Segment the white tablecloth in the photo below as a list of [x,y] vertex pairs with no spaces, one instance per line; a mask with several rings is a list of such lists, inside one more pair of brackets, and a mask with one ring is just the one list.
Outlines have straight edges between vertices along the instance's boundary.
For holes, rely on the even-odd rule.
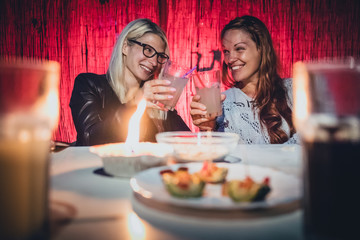
[[[302,213],[301,209],[291,206],[283,212],[275,210],[269,211],[261,210],[238,217],[227,217],[222,213],[210,213],[196,212],[197,210],[184,209],[161,205],[135,196],[130,188],[129,179],[114,178],[102,175],[102,163],[99,157],[89,152],[89,147],[70,147],[60,152],[53,153],[50,167],[51,177],[51,188],[50,193],[53,224],[52,239],[62,240],[81,239],[302,239]],[[301,177],[301,147],[297,145],[239,145],[232,155],[242,158],[242,163],[267,167]]]

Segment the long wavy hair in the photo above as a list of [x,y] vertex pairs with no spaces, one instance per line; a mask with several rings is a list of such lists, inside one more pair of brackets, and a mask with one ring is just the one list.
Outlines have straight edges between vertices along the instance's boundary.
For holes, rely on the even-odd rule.
[[[258,111],[259,117],[262,127],[266,128],[270,138],[271,143],[285,143],[289,138],[284,130],[281,129],[282,121],[283,117],[288,124],[290,129],[290,137],[296,132],[292,120],[292,111],[287,102],[287,93],[283,81],[280,77],[277,70],[278,62],[269,31],[263,22],[257,18],[252,16],[242,16],[231,20],[223,29],[221,33],[221,40],[222,40],[226,32],[231,29],[241,30],[247,32],[255,43],[260,53],[261,59],[259,70],[259,80],[256,87],[256,94],[254,100],[254,106]],[[225,85],[229,87],[234,87],[236,83],[229,73],[228,65],[223,61],[222,68],[222,80]]]
[[161,28],[156,24],[150,20],[144,18],[142,19],[137,19],[129,23],[122,31],[113,49],[109,65],[107,72],[107,77],[109,80],[111,86],[118,97],[122,103],[126,102],[125,96],[128,91],[129,90],[125,80],[125,68],[124,59],[125,57],[122,52],[123,46],[126,40],[128,45],[134,45],[128,40],[135,40],[139,38],[148,33],[152,33],[158,35],[162,39],[165,44],[165,53],[169,55],[169,50],[167,38],[165,34]]

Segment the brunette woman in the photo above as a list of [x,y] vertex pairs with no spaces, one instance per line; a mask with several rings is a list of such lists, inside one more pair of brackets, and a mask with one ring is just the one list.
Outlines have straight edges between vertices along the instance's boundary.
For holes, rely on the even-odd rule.
[[230,88],[225,92],[226,98],[223,103],[223,115],[216,118],[205,118],[206,108],[203,104],[199,103],[199,96],[194,96],[191,106],[191,114],[193,119],[193,123],[202,130],[210,130],[217,131],[234,132],[239,134],[243,142],[248,144],[281,143],[298,143],[298,138],[292,120],[292,84],[291,79],[281,79],[277,71],[278,62],[269,32],[264,23],[257,18],[252,16],[243,16],[236,18],[228,23],[223,29],[221,33],[221,41],[223,50],[224,58],[222,70],[222,82]]

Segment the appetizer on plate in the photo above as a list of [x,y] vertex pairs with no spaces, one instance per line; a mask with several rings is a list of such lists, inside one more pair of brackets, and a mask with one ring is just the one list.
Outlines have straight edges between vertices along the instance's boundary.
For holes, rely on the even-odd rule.
[[167,190],[172,196],[182,198],[189,198],[193,197],[194,198],[201,197],[203,193],[205,182],[196,174],[190,174],[187,168],[181,167],[176,171],[168,170],[164,170],[160,172],[163,182]]
[[228,182],[226,182],[223,186],[223,195],[229,196],[233,201],[238,202],[249,202],[260,201],[264,200],[266,196],[271,190],[270,186],[269,185],[269,179],[267,176],[262,183],[257,183],[253,181],[253,179],[248,176],[243,180],[232,180]]
[[228,173],[228,169],[227,168],[219,167],[214,163],[212,162],[204,161],[202,168],[198,173],[197,171],[197,173],[201,179],[205,182],[210,183],[223,183],[225,180]]

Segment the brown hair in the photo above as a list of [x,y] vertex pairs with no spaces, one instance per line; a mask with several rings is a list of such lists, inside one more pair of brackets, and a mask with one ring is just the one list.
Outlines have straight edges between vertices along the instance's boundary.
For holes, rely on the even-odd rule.
[[[259,118],[262,125],[266,127],[270,138],[271,143],[285,143],[289,138],[285,132],[281,129],[282,121],[282,116],[286,121],[290,128],[290,137],[296,132],[292,120],[292,111],[287,103],[286,92],[283,82],[277,71],[277,58],[269,31],[263,22],[257,18],[252,16],[242,16],[231,20],[223,29],[221,33],[221,40],[229,29],[235,29],[242,30],[248,33],[253,41],[256,43],[257,48],[260,52],[261,60],[259,68],[259,80],[257,84],[256,95],[254,100],[256,104],[253,106],[259,110]],[[236,83],[229,75],[227,63],[223,62],[222,73],[222,80],[225,85],[229,87],[234,87]]]

